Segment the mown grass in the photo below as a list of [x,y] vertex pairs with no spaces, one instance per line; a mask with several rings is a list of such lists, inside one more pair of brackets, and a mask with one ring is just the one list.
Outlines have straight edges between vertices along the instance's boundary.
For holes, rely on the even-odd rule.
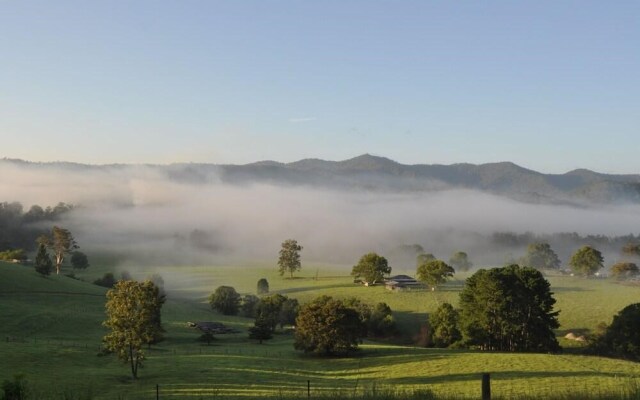
[[[0,263],[0,340],[0,376],[0,380],[8,379],[17,373],[25,373],[32,391],[48,398],[154,399],[157,383],[163,399],[196,398],[306,398],[308,380],[313,398],[424,398],[431,393],[439,398],[479,398],[481,372],[491,372],[494,398],[637,398],[640,365],[625,361],[571,354],[560,355],[491,353],[462,350],[446,350],[367,342],[355,358],[316,358],[293,351],[291,335],[281,333],[262,346],[247,340],[246,329],[253,322],[240,317],[225,317],[211,312],[203,298],[219,285],[229,284],[246,293],[253,293],[258,279],[266,276],[272,289],[304,301],[321,294],[343,297],[356,296],[371,303],[384,301],[391,305],[402,325],[414,330],[430,311],[443,301],[456,302],[461,281],[454,282],[437,291],[391,293],[380,287],[367,288],[354,285],[341,266],[318,267],[299,279],[283,279],[264,265],[209,267],[182,267],[159,269],[169,288],[169,299],[162,312],[168,339],[150,350],[139,381],[132,383],[126,366],[111,356],[97,356],[104,329],[99,325],[104,317],[104,289],[65,277],[42,278],[29,268]],[[550,280],[561,310],[561,334],[568,330],[593,327],[600,321],[608,321],[622,307],[640,299],[640,289],[604,282],[553,276]],[[197,332],[186,326],[186,321],[217,320],[236,327],[243,333],[220,336],[210,347],[196,341]],[[100,266],[94,271],[88,270],[78,276],[88,279],[105,272],[108,266]],[[130,271],[138,276],[146,276],[151,270]],[[410,333],[398,342],[411,342]]]

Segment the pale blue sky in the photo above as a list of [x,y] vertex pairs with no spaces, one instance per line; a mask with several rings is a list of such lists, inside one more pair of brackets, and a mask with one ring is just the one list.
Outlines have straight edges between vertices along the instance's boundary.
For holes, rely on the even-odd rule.
[[132,162],[164,163],[181,162],[245,163],[269,158],[286,162],[308,157],[340,160],[368,152],[406,163],[480,163],[509,160],[543,172],[562,172],[581,167],[607,172],[640,173],[640,1],[264,1],[126,1],[0,0],[0,156],[41,161],[62,160],[93,163]]

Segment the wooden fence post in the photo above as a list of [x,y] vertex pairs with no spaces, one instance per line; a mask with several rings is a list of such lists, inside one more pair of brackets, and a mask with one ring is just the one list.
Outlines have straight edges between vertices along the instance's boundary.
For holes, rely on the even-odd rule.
[[490,374],[488,373],[483,373],[482,376],[482,400],[490,400],[491,398],[491,393]]
[[307,388],[308,398],[310,398],[310,380],[308,380],[307,383]]
[[159,400],[160,396],[159,395],[159,384],[156,384],[156,400]]

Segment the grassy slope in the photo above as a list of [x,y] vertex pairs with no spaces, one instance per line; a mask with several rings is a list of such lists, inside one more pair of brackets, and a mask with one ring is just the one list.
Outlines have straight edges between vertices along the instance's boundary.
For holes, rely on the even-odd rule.
[[[112,357],[96,357],[103,331],[100,323],[103,318],[104,289],[64,277],[42,278],[29,268],[0,263],[0,338],[10,337],[0,343],[0,379],[5,379],[17,372],[26,372],[35,391],[61,391],[73,385],[75,390],[91,390],[99,398],[115,398],[120,394],[130,398],[154,398],[154,385],[160,383],[164,399],[195,395],[228,397],[231,393],[253,397],[303,392],[308,378],[314,389],[327,391],[389,385],[395,387],[427,387],[440,392],[477,397],[480,372],[492,372],[494,393],[505,398],[526,394],[544,396],[557,391],[575,392],[615,390],[640,374],[640,365],[622,361],[571,355],[503,354],[416,348],[368,343],[363,346],[362,356],[349,359],[319,359],[303,356],[292,350],[290,335],[281,334],[265,345],[249,344],[245,334],[222,336],[210,347],[194,342],[195,332],[184,325],[187,320],[221,320],[242,330],[251,324],[247,319],[213,315],[202,301],[204,296],[220,284],[230,284],[245,292],[253,292],[259,277],[267,277],[272,288],[304,301],[320,294],[361,297],[370,302],[387,301],[405,326],[413,326],[442,301],[456,302],[460,282],[437,292],[391,293],[381,288],[365,288],[352,285],[340,268],[319,268],[318,278],[284,280],[263,266],[210,268],[188,267],[159,270],[172,292],[162,314],[168,339],[150,351],[147,366],[141,371],[142,379],[136,383],[129,382],[126,367]],[[609,321],[614,313],[625,305],[638,300],[639,288],[618,286],[605,281],[588,281],[571,278],[552,278],[564,329],[591,328],[600,320]],[[102,266],[84,274],[88,277],[103,274]],[[192,299],[175,301],[178,293]],[[152,271],[138,271],[137,275],[142,276]],[[197,279],[186,278],[195,272]]]

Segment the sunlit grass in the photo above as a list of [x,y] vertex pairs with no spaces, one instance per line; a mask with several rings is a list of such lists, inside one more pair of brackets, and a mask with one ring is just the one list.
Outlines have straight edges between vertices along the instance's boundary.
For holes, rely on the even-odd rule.
[[[381,287],[370,288],[354,285],[345,266],[331,266],[311,272],[303,271],[299,279],[282,279],[273,268],[264,265],[215,267],[180,267],[159,270],[170,288],[168,302],[162,310],[167,339],[147,352],[148,359],[138,382],[131,382],[126,366],[111,356],[97,357],[104,331],[101,325],[104,314],[104,289],[64,277],[41,278],[29,268],[0,263],[0,380],[11,378],[14,373],[25,373],[34,391],[56,393],[72,390],[100,399],[154,399],[157,384],[164,398],[306,398],[308,380],[314,398],[369,398],[373,390],[395,399],[391,393],[405,391],[405,399],[418,391],[435,393],[439,398],[479,398],[481,373],[491,373],[494,397],[503,399],[554,398],[562,399],[624,397],[624,387],[639,387],[640,365],[624,361],[578,355],[516,354],[434,349],[366,342],[357,356],[350,358],[316,358],[293,351],[291,335],[279,333],[271,340],[262,345],[248,341],[246,330],[253,321],[240,317],[226,317],[213,313],[203,299],[219,284],[230,284],[245,293],[255,293],[256,280],[266,276],[272,289],[304,301],[323,294],[339,297],[357,296],[370,303],[384,301],[390,304],[403,329],[410,333],[394,342],[410,344],[412,333],[443,300],[456,303],[462,281],[453,282],[435,292],[427,291],[392,293]],[[623,306],[640,300],[640,290],[636,287],[625,287],[606,281],[594,281],[568,277],[551,277],[551,283],[560,308],[561,334],[567,330],[592,329],[599,321],[608,321]],[[218,320],[235,327],[243,333],[219,336],[210,347],[196,341],[198,334],[186,321]],[[172,277],[188,277],[191,271],[197,271],[194,285],[187,280],[171,282]],[[137,271],[137,275],[146,276],[150,271]]]

